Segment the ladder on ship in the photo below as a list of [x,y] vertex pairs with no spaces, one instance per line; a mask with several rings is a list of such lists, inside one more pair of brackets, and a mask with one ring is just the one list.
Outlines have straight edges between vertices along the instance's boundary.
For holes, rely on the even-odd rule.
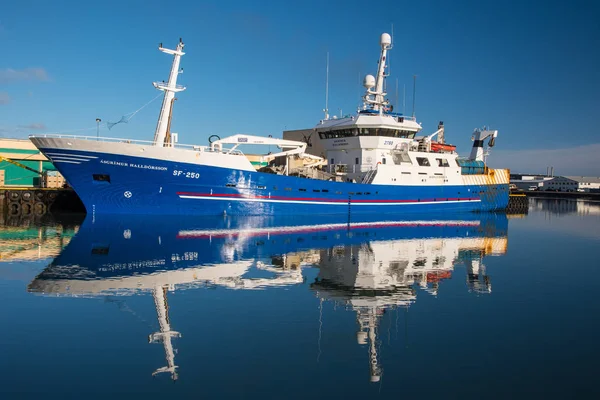
[[375,169],[368,171],[363,178],[362,183],[365,184],[371,184],[377,172],[377,170]]

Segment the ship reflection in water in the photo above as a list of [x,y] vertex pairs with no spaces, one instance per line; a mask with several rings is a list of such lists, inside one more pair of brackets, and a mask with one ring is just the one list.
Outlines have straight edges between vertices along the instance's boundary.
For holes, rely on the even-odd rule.
[[507,246],[507,220],[505,215],[484,215],[468,214],[456,219],[438,218],[378,221],[365,219],[345,222],[322,216],[318,219],[244,218],[209,218],[157,220],[138,217],[113,219],[107,216],[86,219],[73,239],[57,258],[29,284],[28,291],[44,294],[80,297],[107,296],[130,296],[148,291],[152,293],[160,330],[149,335],[150,343],[163,343],[166,365],[155,370],[152,374],[168,373],[174,381],[178,379],[175,340],[181,336],[176,329],[177,323],[169,318],[168,292],[217,286],[238,290],[253,290],[302,284],[305,279],[304,268],[318,268],[318,275],[310,285],[322,307],[324,300],[342,304],[356,313],[358,343],[369,348],[370,381],[379,382],[382,373],[377,350],[379,320],[387,309],[410,306],[417,298],[417,292],[421,290],[435,296],[456,267],[463,266],[467,269],[467,289],[479,293],[491,293],[492,287],[484,266],[484,257],[505,254]]

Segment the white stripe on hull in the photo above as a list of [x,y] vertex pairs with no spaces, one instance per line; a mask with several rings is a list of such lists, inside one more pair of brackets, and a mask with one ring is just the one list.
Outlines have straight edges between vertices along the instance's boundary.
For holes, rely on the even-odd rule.
[[289,233],[306,231],[307,230],[328,230],[352,227],[350,228],[371,227],[402,226],[412,226],[416,225],[423,226],[437,226],[441,225],[448,226],[479,226],[481,222],[477,221],[420,221],[384,221],[336,224],[314,225],[298,226],[261,228],[247,229],[198,230],[189,230],[179,231],[178,235],[183,237],[190,236],[206,235],[207,236],[235,234],[254,234],[284,232]]
[[88,162],[92,160],[88,159],[87,159],[75,157],[57,156],[49,156],[48,158],[51,160],[66,160],[73,161]]
[[52,162],[55,163],[68,163],[77,164],[81,164],[81,162],[77,161],[61,160],[53,159]]
[[76,154],[60,153],[48,152],[45,154],[47,154],[51,156],[59,156],[74,157],[83,158],[96,159],[99,157],[84,155]]
[[[280,200],[264,198],[256,199],[258,198],[234,198],[210,196],[194,196],[180,195],[179,197],[183,199],[208,200],[234,201],[249,202],[279,203],[298,204],[332,205],[343,206],[348,206],[348,202],[307,201],[297,200]],[[472,202],[481,202],[480,198],[473,200],[454,200],[450,201],[412,202],[351,202],[351,206],[388,206],[405,205],[428,204],[446,204]]]

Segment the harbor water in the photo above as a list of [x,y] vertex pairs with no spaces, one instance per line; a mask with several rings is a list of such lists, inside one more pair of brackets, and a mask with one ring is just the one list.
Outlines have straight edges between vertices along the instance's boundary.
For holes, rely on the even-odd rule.
[[0,227],[0,297],[2,304],[0,339],[0,398],[244,398],[255,399],[310,398],[598,398],[600,390],[595,380],[600,356],[600,298],[595,295],[595,278],[600,270],[600,203],[580,200],[531,199],[527,214],[381,215],[374,217],[199,217],[187,218],[80,216],[6,217]]

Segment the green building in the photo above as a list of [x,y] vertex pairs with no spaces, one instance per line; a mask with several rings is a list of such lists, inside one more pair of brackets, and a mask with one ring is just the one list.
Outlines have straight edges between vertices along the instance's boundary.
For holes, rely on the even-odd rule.
[[[0,156],[16,161],[28,167],[40,172],[47,171],[56,171],[54,165],[27,139],[12,139],[0,138]],[[0,159],[0,171],[4,171],[4,173],[0,172],[0,186],[5,187],[38,187],[42,184],[40,175]]]

